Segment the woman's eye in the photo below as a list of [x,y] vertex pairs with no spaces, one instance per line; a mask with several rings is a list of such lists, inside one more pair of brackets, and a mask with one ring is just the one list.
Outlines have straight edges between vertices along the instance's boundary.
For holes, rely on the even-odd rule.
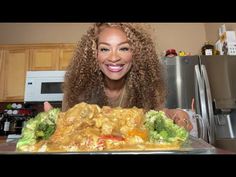
[[122,51],[129,51],[129,48],[127,47],[123,47],[119,49]]
[[101,53],[102,52],[106,52],[110,50],[107,48],[100,48]]

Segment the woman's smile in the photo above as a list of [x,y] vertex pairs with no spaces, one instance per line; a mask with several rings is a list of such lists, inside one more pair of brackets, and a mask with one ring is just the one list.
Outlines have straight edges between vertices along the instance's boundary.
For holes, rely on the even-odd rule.
[[124,66],[124,64],[106,64],[107,68],[110,72],[121,72],[123,70]]

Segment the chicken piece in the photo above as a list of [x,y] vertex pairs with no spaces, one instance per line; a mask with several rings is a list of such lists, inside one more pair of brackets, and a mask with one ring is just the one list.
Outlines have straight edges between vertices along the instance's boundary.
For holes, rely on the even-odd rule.
[[111,121],[107,121],[103,123],[101,129],[102,133],[101,131],[102,135],[108,135],[112,134],[113,129],[114,127]]
[[85,103],[81,103],[76,105],[75,106],[67,111],[64,115],[67,121],[66,122],[65,121],[66,125],[70,125],[76,123],[82,119],[91,119],[98,114],[101,110],[97,105],[90,105]]

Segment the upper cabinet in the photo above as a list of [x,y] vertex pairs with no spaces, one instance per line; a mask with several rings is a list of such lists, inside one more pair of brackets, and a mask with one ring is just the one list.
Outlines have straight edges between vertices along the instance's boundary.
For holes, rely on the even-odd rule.
[[3,97],[3,101],[22,101],[24,96],[24,90],[26,71],[28,70],[29,66],[29,50],[27,49],[9,49],[4,51],[4,75],[4,84]]
[[59,65],[59,70],[66,70],[68,65],[70,62],[73,56],[75,48],[75,45],[65,45],[67,46],[63,46],[60,50],[59,63],[58,67]]
[[59,52],[57,48],[48,48],[40,47],[42,48],[35,49],[31,49],[30,52],[31,57],[30,58],[30,70],[34,71],[49,70],[57,70],[58,66],[58,61],[57,63],[58,57],[58,52]]
[[0,101],[8,102],[24,101],[24,94],[26,74],[27,71],[57,70],[66,70],[67,67],[73,56],[74,51],[76,44],[35,44],[33,45],[4,45],[0,46]]
[[75,45],[71,44],[65,45],[67,44],[57,44],[59,45],[54,45],[48,46],[44,45],[38,46],[35,47],[30,49],[30,70],[34,71],[51,70],[65,70],[67,67],[73,55],[74,49],[75,49]]

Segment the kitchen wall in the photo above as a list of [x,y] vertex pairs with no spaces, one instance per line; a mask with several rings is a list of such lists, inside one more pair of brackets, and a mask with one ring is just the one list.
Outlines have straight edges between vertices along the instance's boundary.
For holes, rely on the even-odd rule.
[[200,54],[201,48],[205,41],[206,41],[205,26],[203,23],[154,23],[156,24],[152,24],[154,28],[155,32],[154,33],[157,45],[159,52],[163,52],[164,50],[172,48],[176,49],[176,51],[184,51],[188,53],[195,54]]
[[[12,44],[47,43],[76,43],[80,38],[86,31],[91,24],[92,23],[0,23],[0,44]],[[206,40],[205,23],[143,23],[148,29],[152,34],[155,41],[156,46],[160,54],[167,49],[174,48],[178,51],[183,50],[190,53],[195,54],[199,54],[201,46],[203,45]]]
[[206,32],[206,36],[207,40],[211,41],[214,45],[219,38],[218,30],[221,25],[225,24],[227,32],[228,31],[236,31],[236,23],[206,23],[205,26]]
[[86,31],[90,25],[89,23],[1,23],[0,26],[0,44],[22,44],[43,43],[76,43],[80,38]]

